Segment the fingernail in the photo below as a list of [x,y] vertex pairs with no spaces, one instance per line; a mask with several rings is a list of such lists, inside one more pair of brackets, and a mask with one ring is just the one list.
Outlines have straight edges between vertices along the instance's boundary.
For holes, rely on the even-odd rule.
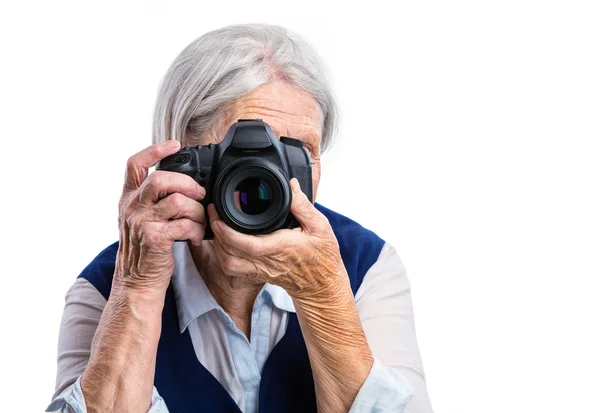
[[174,148],[179,147],[180,144],[179,141],[175,140],[171,140],[168,142],[168,146],[171,148]]
[[299,183],[297,179],[296,178],[292,178],[291,183],[291,188],[293,193],[298,193],[300,188],[299,187]]

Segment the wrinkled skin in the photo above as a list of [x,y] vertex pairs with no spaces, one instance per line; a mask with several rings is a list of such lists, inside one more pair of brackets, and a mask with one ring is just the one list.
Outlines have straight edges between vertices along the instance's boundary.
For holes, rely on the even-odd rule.
[[[91,356],[81,381],[88,411],[146,412],[150,406],[156,353],[161,327],[161,316],[164,298],[174,267],[172,249],[174,241],[187,239],[195,262],[213,296],[244,333],[250,337],[252,307],[257,294],[266,282],[282,286],[292,297],[307,347],[313,372],[319,412],[347,412],[370,371],[373,359],[363,331],[335,236],[329,223],[301,191],[297,180],[291,179],[292,197],[291,211],[300,223],[300,228],[280,230],[268,235],[252,236],[236,232],[219,219],[212,204],[206,212],[199,202],[205,195],[205,190],[188,176],[172,172],[158,171],[148,175],[148,169],[161,159],[178,151],[181,144],[171,141],[151,146],[131,157],[127,165],[125,182],[119,206],[120,239],[112,290],[92,343]],[[218,120],[204,137],[185,136],[184,142],[186,146],[220,142],[228,127],[239,118],[260,118],[271,126],[277,136],[289,136],[303,140],[310,152],[313,163],[313,187],[316,198],[320,174],[321,114],[316,101],[307,93],[279,80],[261,86],[224,109]],[[202,241],[208,217],[216,237],[211,241]]]
[[[208,287],[218,303],[227,311],[240,330],[250,337],[251,312],[256,296],[265,282],[281,286],[292,296],[308,296],[317,291],[327,290],[323,284],[339,282],[336,277],[345,277],[345,269],[341,260],[336,239],[327,220],[307,199],[305,195],[298,191],[293,193],[291,211],[301,223],[301,228],[294,230],[283,230],[263,236],[244,236],[226,227],[224,232],[215,231],[215,241],[204,241],[201,247],[190,245],[194,260]],[[302,140],[310,154],[312,163],[313,193],[317,196],[321,171],[321,110],[314,98],[306,92],[281,81],[276,81],[262,85],[233,103],[223,110],[220,118],[202,138],[186,136],[183,142],[185,146],[205,145],[222,141],[230,125],[242,118],[260,118],[270,126],[276,136],[289,136]],[[249,246],[250,252],[237,244],[234,239]],[[212,220],[219,220],[215,215]]]
[[115,275],[117,283],[134,289],[159,290],[166,289],[174,269],[172,249],[174,240],[189,239],[193,245],[201,245],[206,221],[203,207],[198,201],[202,200],[207,191],[187,175],[169,172],[157,171],[147,176],[148,168],[163,158],[179,150],[180,144],[176,140],[152,146],[131,157],[128,162],[124,186],[119,208],[120,243],[117,258],[117,271]]
[[293,179],[291,183],[293,194],[291,210],[302,226],[294,230],[285,229],[260,237],[240,233],[227,226],[218,216],[213,205],[208,208],[211,225],[215,234],[214,251],[225,274],[240,277],[248,277],[263,283],[269,283],[280,286],[294,298],[309,298],[318,294],[343,275],[344,271],[337,241],[326,217],[314,208],[306,196],[302,193],[297,180]]
[[[229,228],[214,212],[214,208],[209,210],[211,225],[215,232],[215,239],[212,243],[209,254],[217,257],[220,272],[226,276],[247,278],[249,282],[262,284],[266,282],[281,286],[292,296],[307,296],[322,291],[335,277],[345,274],[335,236],[326,218],[315,208],[301,191],[296,180],[292,180],[292,200],[291,211],[301,224],[298,230],[282,230],[263,236],[252,236],[239,233]],[[220,142],[230,124],[241,118],[259,118],[268,123],[277,136],[289,136],[303,140],[313,163],[313,189],[316,197],[320,178],[321,111],[317,103],[308,93],[282,82],[275,82],[263,85],[233,104],[226,110],[221,120],[207,135],[202,144]],[[254,301],[255,288],[248,296],[249,301]],[[214,274],[216,269],[212,268],[204,273]],[[192,248],[198,256],[197,248]]]

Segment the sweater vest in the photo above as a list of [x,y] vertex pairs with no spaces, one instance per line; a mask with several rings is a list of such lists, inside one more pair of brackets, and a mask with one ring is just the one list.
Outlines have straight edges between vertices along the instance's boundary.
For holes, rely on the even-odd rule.
[[[238,406],[218,381],[197,359],[188,330],[180,333],[174,292],[171,284],[167,290],[162,317],[162,328],[157,354],[154,384],[171,413],[242,413]],[[296,314],[289,313],[287,329],[284,335],[269,354],[261,375],[259,394],[259,413],[317,413],[314,383],[307,350]],[[327,217],[337,239],[343,261],[349,277],[352,290],[355,295],[367,271],[376,262],[385,242],[375,234],[346,217],[315,203],[316,208]],[[78,276],[87,280],[108,300],[110,293],[118,246],[118,241],[105,249]]]

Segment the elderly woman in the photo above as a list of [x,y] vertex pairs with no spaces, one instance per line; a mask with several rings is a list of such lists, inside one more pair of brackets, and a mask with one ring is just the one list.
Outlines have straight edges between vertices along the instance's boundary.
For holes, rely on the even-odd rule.
[[[59,338],[56,394],[47,411],[264,413],[297,412],[430,412],[422,365],[416,341],[409,284],[402,262],[392,247],[370,231],[339,214],[309,200],[294,177],[290,180],[291,212],[301,226],[295,229],[282,229],[262,236],[238,232],[224,222],[212,204],[202,207],[206,189],[188,175],[160,170],[148,174],[148,169],[183,147],[221,142],[231,124],[242,118],[258,118],[270,126],[276,137],[287,136],[302,140],[312,160],[312,185],[315,196],[319,185],[321,152],[330,145],[336,127],[337,111],[323,64],[313,49],[296,35],[280,27],[264,25],[236,25],[207,33],[184,49],[171,66],[160,88],[154,115],[154,144],[129,158],[119,210],[119,241],[105,249],[86,267],[67,294]],[[203,239],[208,223],[215,239]]]

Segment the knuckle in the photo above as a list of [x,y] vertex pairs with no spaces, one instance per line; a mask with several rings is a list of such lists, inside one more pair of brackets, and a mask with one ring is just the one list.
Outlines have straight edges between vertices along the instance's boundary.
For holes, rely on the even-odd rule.
[[187,219],[178,219],[174,221],[174,230],[175,236],[181,238],[185,237],[189,239],[194,237],[196,228],[194,224],[191,220]]
[[153,157],[157,157],[161,155],[162,151],[161,144],[159,143],[155,144],[154,144],[148,147],[148,151],[151,156]]
[[223,263],[223,268],[228,274],[228,275],[235,272],[236,263],[235,261],[235,257],[229,255],[224,258]]
[[152,247],[159,246],[162,240],[164,231],[160,230],[160,231],[157,230],[147,222],[142,222],[139,226],[138,232],[140,237],[148,246]]
[[247,251],[252,255],[257,255],[255,256],[261,255],[263,249],[261,245],[255,242],[250,241],[247,245]]
[[188,219],[183,219],[185,220],[181,220],[181,227],[186,233],[190,233],[195,229],[195,225],[194,222]]
[[196,238],[201,241],[202,240],[203,240],[205,234],[205,230],[203,226],[201,225],[197,225],[194,228],[193,232],[192,230],[192,237],[190,238]]
[[132,156],[128,158],[126,164],[128,170],[133,169],[137,167],[137,159],[135,155]]
[[160,171],[155,171],[147,178],[148,180],[148,185],[153,188],[161,188],[164,183],[164,178],[163,174],[160,173]]
[[185,208],[187,204],[185,196],[179,193],[173,193],[169,198],[169,199],[171,206],[179,210],[181,210]]
[[130,230],[136,233],[142,230],[143,222],[140,216],[136,214],[131,213],[125,215],[125,220]]
[[155,248],[161,245],[162,238],[160,234],[158,232],[154,231],[148,234],[144,239],[144,243],[150,247],[151,248]]

